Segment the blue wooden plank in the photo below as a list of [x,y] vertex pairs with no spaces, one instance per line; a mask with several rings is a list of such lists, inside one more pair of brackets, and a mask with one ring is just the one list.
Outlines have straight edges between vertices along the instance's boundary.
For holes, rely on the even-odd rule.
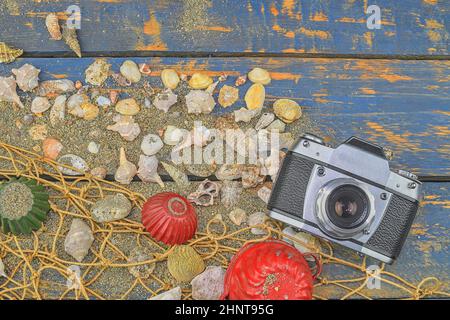
[[62,0],[49,2],[45,1],[16,1],[11,0],[0,3],[0,39],[23,49],[27,52],[56,53],[70,53],[62,41],[50,41],[45,26],[45,16],[50,12],[58,12],[62,18],[68,6],[77,5],[81,8],[81,28],[79,34],[83,51],[87,53],[108,52],[120,53],[133,51],[152,52],[156,51],[183,52],[213,52],[236,53],[243,52],[264,53],[299,53],[409,55],[448,55],[448,23],[450,19],[450,4],[445,0],[376,1],[381,11],[381,29],[368,29],[367,22],[370,14],[366,14],[367,7],[373,3],[364,0],[324,1],[284,1],[280,0],[260,1],[255,0],[169,1],[132,1],[128,0],[98,1]]

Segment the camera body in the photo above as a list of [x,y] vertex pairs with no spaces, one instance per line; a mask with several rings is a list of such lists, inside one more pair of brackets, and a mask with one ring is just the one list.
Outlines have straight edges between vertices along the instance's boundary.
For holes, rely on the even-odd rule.
[[394,172],[390,170],[388,161],[382,148],[356,137],[352,137],[335,148],[325,145],[321,138],[307,134],[300,138],[287,154],[281,167],[268,204],[270,216],[319,237],[324,238],[390,264],[397,258],[410,229],[419,207],[421,185],[416,176],[406,171]]

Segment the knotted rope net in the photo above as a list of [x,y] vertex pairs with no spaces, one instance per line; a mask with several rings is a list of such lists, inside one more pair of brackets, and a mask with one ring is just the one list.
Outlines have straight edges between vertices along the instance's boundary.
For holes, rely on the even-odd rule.
[[[112,222],[100,224],[93,221],[89,209],[94,202],[108,194],[123,193],[137,208],[141,208],[147,198],[125,186],[86,174],[67,179],[58,168],[59,164],[36,153],[0,142],[0,179],[9,179],[23,177],[36,180],[50,192],[51,211],[48,219],[54,223],[45,222],[42,228],[28,236],[18,236],[0,233],[0,257],[6,265],[6,277],[0,277],[0,299],[124,299],[135,298],[134,292],[138,291],[140,298],[148,299],[177,285],[168,272],[165,262],[173,247],[165,246],[153,240],[145,230],[139,220],[129,218]],[[353,298],[371,299],[377,290],[366,290],[367,284],[372,279],[379,279],[384,288],[388,286],[398,291],[397,296],[402,296],[406,299],[417,299],[429,297],[450,297],[449,293],[440,290],[442,284],[440,280],[434,277],[426,277],[418,283],[412,283],[399,276],[385,270],[383,264],[376,273],[366,268],[366,258],[359,264],[336,257],[331,243],[321,241],[320,248],[283,234],[281,224],[271,221],[257,227],[266,231],[265,235],[249,239],[248,235],[251,227],[245,227],[232,231],[224,221],[216,218],[208,221],[188,244],[196,250],[207,264],[220,265],[226,268],[231,258],[244,244],[275,238],[287,238],[315,252],[324,268],[339,266],[344,268],[344,273],[349,275],[348,279],[336,278],[325,271],[315,282],[314,299],[340,298],[344,299]],[[60,248],[67,231],[67,227],[74,218],[80,218],[90,225],[95,238],[94,244],[90,250],[90,255],[81,262],[75,261]],[[126,269],[137,266],[146,265],[156,263],[160,268],[160,272],[154,272],[147,278],[128,277],[129,281],[122,280],[121,286],[124,290],[118,294],[112,295],[111,270]],[[120,237],[127,237],[128,241],[135,241],[136,245],[150,248],[154,258],[148,261],[131,262],[126,253],[117,240]],[[190,287],[186,284],[183,288],[183,299],[192,299]],[[75,276],[74,272],[77,268],[83,272]]]

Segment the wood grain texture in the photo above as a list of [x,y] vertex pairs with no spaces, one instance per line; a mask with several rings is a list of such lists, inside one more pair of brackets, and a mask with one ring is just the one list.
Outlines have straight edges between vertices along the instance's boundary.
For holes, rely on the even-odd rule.
[[259,53],[296,53],[410,55],[448,55],[450,4],[445,0],[415,0],[393,1],[385,0],[375,2],[381,9],[381,29],[368,30],[366,22],[370,15],[365,13],[370,3],[366,0],[320,1],[310,0],[298,1],[276,0],[267,1],[247,0],[223,0],[154,1],[108,0],[85,1],[77,0],[39,1],[6,0],[0,3],[0,40],[21,48],[29,53],[72,54],[62,41],[51,41],[45,27],[45,16],[50,12],[56,12],[64,19],[66,9],[71,5],[79,5],[81,9],[81,28],[79,35],[83,52],[91,55],[101,52],[113,52],[117,54],[137,51],[150,52]]
[[[200,59],[178,58],[133,58],[137,63],[148,62],[154,71],[147,81],[158,88],[162,86],[159,75],[163,68],[170,67],[188,74],[198,71],[203,71],[213,76],[217,76],[223,73],[230,75],[226,83],[233,85],[236,76],[246,73],[257,65],[270,70],[273,80],[266,88],[266,107],[271,108],[273,101],[278,98],[285,97],[296,100],[303,108],[305,115],[312,120],[315,130],[321,133],[327,141],[335,143],[343,141],[351,135],[359,136],[393,150],[395,155],[392,165],[396,168],[406,168],[419,175],[434,175],[441,176],[450,174],[450,116],[449,99],[450,61],[410,61],[331,59],[268,58],[205,58]],[[26,63],[30,63],[41,69],[41,79],[68,78],[74,80],[84,80],[84,70],[93,62],[93,58],[69,59],[22,59],[12,64],[0,66],[0,76],[10,75],[10,69]],[[240,87],[240,100],[231,107],[225,109],[217,105],[213,113],[218,114],[232,111],[244,105],[243,96],[250,85],[249,80],[245,85]],[[124,58],[109,58],[113,70],[118,71]]]

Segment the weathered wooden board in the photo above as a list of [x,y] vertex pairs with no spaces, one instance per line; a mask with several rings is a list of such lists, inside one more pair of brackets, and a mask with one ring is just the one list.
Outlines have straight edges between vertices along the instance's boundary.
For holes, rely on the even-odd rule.
[[[419,175],[437,175],[441,176],[450,174],[450,143],[449,139],[450,113],[449,83],[450,79],[450,61],[417,61],[350,59],[251,58],[203,58],[199,59],[179,58],[135,58],[133,61],[150,63],[154,71],[146,80],[156,87],[162,87],[159,77],[160,71],[168,66],[189,74],[197,70],[206,72],[214,76],[224,73],[231,75],[226,83],[233,84],[237,75],[244,74],[257,65],[266,68],[271,72],[273,80],[266,88],[267,99],[266,106],[270,108],[275,98],[288,97],[297,101],[304,107],[304,113],[311,118],[317,128],[329,141],[340,142],[352,135],[356,135],[392,149],[395,154],[393,167],[408,169]],[[41,79],[68,78],[75,80],[84,80],[84,71],[93,60],[89,58],[77,59],[23,59],[9,65],[0,65],[0,75],[5,76],[10,74],[10,69],[26,63],[30,63],[41,69]],[[230,112],[244,105],[243,97],[250,83],[246,83],[240,90],[241,99],[233,106],[226,109],[216,106],[215,113]],[[113,70],[118,70],[124,58],[109,58]]]
[[[89,55],[112,52],[116,54],[139,51],[144,52],[168,52],[239,53],[243,52],[262,53],[296,53],[414,55],[448,55],[449,47],[448,24],[450,20],[450,3],[445,0],[431,0],[377,1],[373,3],[366,0],[321,1],[309,0],[300,1],[214,0],[165,1],[155,0],[151,1],[109,0],[85,1],[78,0],[34,1],[5,0],[0,3],[0,40],[22,48],[27,52],[71,54],[63,42],[50,41],[45,26],[45,16],[50,12],[58,12],[62,18],[68,6],[77,5],[81,8],[81,28],[79,33],[83,51]],[[366,23],[370,15],[365,12],[372,3],[378,5],[381,10],[381,28],[369,30]]]

